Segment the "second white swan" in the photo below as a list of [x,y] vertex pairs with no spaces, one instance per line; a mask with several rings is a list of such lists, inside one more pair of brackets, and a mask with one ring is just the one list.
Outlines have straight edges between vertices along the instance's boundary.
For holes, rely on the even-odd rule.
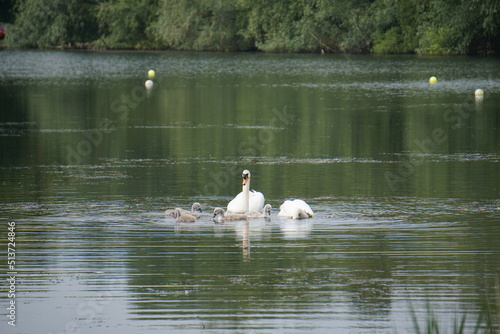
[[280,212],[277,216],[290,218],[295,219],[301,219],[313,217],[314,213],[308,204],[302,200],[296,199],[292,201],[287,199],[280,207]]

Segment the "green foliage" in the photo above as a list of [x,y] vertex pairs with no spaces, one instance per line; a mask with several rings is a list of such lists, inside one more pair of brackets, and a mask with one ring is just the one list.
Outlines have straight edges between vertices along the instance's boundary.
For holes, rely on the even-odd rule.
[[338,0],[322,0],[314,1],[298,0],[284,3],[253,2],[249,16],[248,33],[255,38],[257,48],[264,51],[281,52],[317,52],[321,49],[326,52],[368,52],[370,44],[370,35],[366,33],[370,30],[371,20],[366,11],[371,1],[361,0],[347,2]]
[[409,52],[403,46],[403,40],[400,27],[393,27],[383,33],[374,34],[374,44],[372,49],[374,53],[404,53]]
[[500,53],[499,40],[500,35],[500,3],[496,0],[456,0],[451,2],[442,0],[431,0],[428,5],[428,11],[422,15],[418,52],[425,54],[485,54]]
[[479,1],[477,0],[471,0],[467,1],[463,0],[455,11],[455,20],[451,20],[451,25],[452,31],[460,38],[456,41],[452,41],[458,46],[459,53],[473,54],[477,53],[482,54],[500,53],[499,45],[500,29],[500,2],[492,0]]
[[87,42],[94,39],[97,29],[94,12],[97,4],[93,1],[63,0],[22,0],[17,5],[16,12],[18,13],[16,19],[15,24],[11,26],[6,36],[7,40],[9,46],[25,48],[42,48],[77,42]]
[[178,1],[162,0],[158,10],[158,20],[151,27],[151,32],[155,39],[168,47],[176,49],[226,51],[241,50],[247,50],[252,48],[252,41],[244,36],[243,30],[247,22],[246,14],[247,10],[244,4],[227,0],[198,0],[192,1],[184,0]]
[[420,44],[418,49],[419,53],[431,55],[447,55],[455,53],[450,42],[451,36],[451,30],[448,28],[444,28],[427,28],[423,33],[420,39]]
[[307,36],[305,28],[307,26],[306,22],[310,21],[310,17],[307,13],[309,8],[305,1],[281,2],[255,1],[252,5],[249,14],[248,35],[255,37],[255,44],[257,48],[264,51],[277,52],[298,52],[311,50],[314,46],[311,42],[311,37]]
[[374,28],[374,23],[367,6],[365,7],[352,8],[348,11],[348,15],[341,28],[346,31],[342,36],[344,36],[340,44],[340,49],[345,52],[353,52],[357,53],[361,52],[365,53],[369,51],[371,43],[371,33]]
[[372,15],[374,22],[373,44],[372,51],[376,53],[413,53],[418,45],[417,35],[419,14],[422,10],[421,6],[416,2],[408,1],[396,2],[392,0],[379,0],[371,7]]
[[100,2],[97,17],[104,44],[113,48],[133,48],[137,49],[146,48],[151,44],[148,41],[147,29],[150,23],[155,20],[156,16],[155,9],[157,5],[157,0],[114,0],[116,1]]
[[[424,322],[424,326],[420,327],[418,318],[412,307],[410,309],[413,320],[414,329],[417,334],[432,334],[449,333],[450,331],[441,328],[443,327],[436,313],[428,302],[427,307],[427,317]],[[498,323],[495,323],[494,315],[492,313],[488,304],[487,306],[478,316],[475,326],[471,332],[473,333],[496,334],[498,329]],[[465,327],[467,316],[466,312],[460,316],[460,319],[456,318],[453,324],[453,328],[450,333],[457,334],[462,334],[467,332]]]
[[13,19],[12,12],[12,10],[14,6],[14,0],[0,0],[0,22],[7,23],[11,23]]
[[48,47],[79,42],[91,42],[112,48],[166,48],[188,50],[236,51],[257,50],[272,52],[347,52],[446,54],[500,54],[500,2],[496,0],[424,0],[420,1],[404,0],[297,0],[279,1],[251,0],[88,0],[83,2],[75,0],[20,0],[15,7],[15,21],[8,32],[9,45],[19,47]]

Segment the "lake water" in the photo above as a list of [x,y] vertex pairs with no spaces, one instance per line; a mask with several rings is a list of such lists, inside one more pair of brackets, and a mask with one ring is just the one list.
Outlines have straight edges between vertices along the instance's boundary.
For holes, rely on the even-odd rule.
[[[473,328],[487,305],[493,315],[500,306],[498,298],[500,261],[500,59],[459,57],[278,55],[263,54],[0,51],[0,212],[2,247],[0,266],[2,272],[0,324],[1,333],[305,333],[416,333],[414,317],[422,327],[432,312],[445,332],[466,316],[466,327]],[[252,188],[262,192],[273,207],[271,220],[214,224],[211,213],[214,206],[223,206],[241,190],[241,170],[252,171]],[[303,198],[317,214],[313,219],[297,221],[277,218],[280,204],[288,198]],[[198,200],[205,211],[195,224],[179,224],[163,215],[166,208],[187,207]],[[15,266],[9,269],[7,247],[11,222],[15,222]],[[148,69],[156,69],[153,90],[144,89]],[[11,301],[16,304],[16,327],[8,325]],[[15,298],[9,297],[9,279],[15,269]],[[476,87],[486,91],[483,99],[473,97]],[[427,79],[435,74],[439,81],[431,86]]]

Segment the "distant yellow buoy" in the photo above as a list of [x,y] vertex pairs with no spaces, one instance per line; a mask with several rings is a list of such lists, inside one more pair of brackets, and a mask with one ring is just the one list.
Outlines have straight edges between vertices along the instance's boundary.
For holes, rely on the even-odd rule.
[[432,84],[437,82],[437,78],[434,76],[432,76],[429,80],[430,83]]
[[148,76],[151,80],[152,79],[155,77],[155,71],[152,69],[151,68],[148,72]]
[[476,95],[474,96],[480,97],[484,96],[484,91],[481,89],[476,89],[474,94]]
[[145,86],[147,89],[151,89],[153,86],[153,82],[152,80],[148,80],[145,82]]

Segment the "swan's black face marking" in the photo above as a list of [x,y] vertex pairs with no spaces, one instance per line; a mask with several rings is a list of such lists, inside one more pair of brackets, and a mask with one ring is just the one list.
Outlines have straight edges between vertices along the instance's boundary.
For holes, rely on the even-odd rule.
[[242,174],[243,181],[243,185],[246,185],[248,181],[249,178],[249,174],[247,173],[243,173],[245,174]]

